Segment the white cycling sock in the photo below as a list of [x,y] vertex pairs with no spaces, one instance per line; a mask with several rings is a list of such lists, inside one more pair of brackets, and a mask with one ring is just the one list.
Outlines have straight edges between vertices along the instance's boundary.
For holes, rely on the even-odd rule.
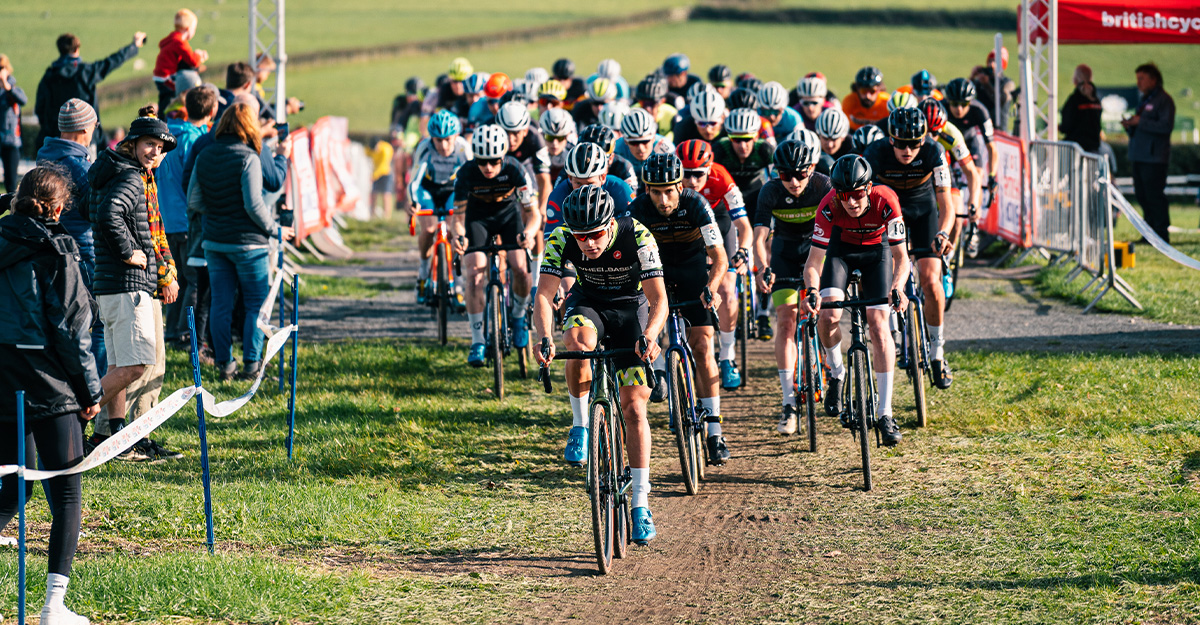
[[570,403],[573,415],[573,427],[587,427],[586,422],[586,413],[590,400],[590,391],[585,391],[581,397],[575,397],[569,393]]
[[54,611],[61,609],[65,609],[64,601],[69,581],[69,577],[59,574],[53,573],[49,573],[47,577],[47,585],[45,605],[44,610]]
[[645,507],[648,508],[648,495],[651,490],[651,485],[649,479],[649,468],[631,468],[632,485],[631,490],[631,508]]
[[845,371],[840,345],[825,348],[827,357],[826,362],[830,369],[830,373],[831,377],[840,380],[843,378]]
[[652,369],[657,372],[661,372],[665,373],[667,368],[666,361],[666,351],[662,350],[652,363]]
[[511,317],[519,319],[526,316],[528,304],[530,300],[530,296],[521,297],[515,295],[512,299]]
[[[699,402],[702,408],[706,409],[711,416],[720,416],[720,396],[707,398],[699,398]],[[720,436],[722,433],[721,423],[715,422],[706,422],[707,436]]]
[[877,415],[881,417],[885,415],[890,415],[892,411],[892,396],[894,372],[876,372],[877,391],[878,395]]
[[721,331],[719,340],[720,348],[720,360],[727,360],[731,361],[735,359],[735,331],[726,332]]
[[431,258],[423,258],[420,262],[418,273],[418,280],[427,280],[430,278],[431,270]]
[[473,344],[480,344],[484,343],[484,320],[483,322],[484,313],[469,313],[468,318],[471,334],[471,339]]
[[794,383],[794,371],[791,369],[777,369],[781,386],[782,396],[782,404],[787,405],[796,406],[796,399]]
[[943,326],[937,326],[929,325],[927,326],[932,354],[931,355],[931,360],[944,360],[944,349]]

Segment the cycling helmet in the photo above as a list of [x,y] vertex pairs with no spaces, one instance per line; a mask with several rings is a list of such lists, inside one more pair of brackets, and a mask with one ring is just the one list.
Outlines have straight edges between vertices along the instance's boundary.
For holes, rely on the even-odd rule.
[[681,183],[683,175],[683,168],[681,160],[673,153],[654,153],[647,160],[642,170],[642,180],[647,185],[663,186]]
[[926,136],[927,128],[927,122],[924,114],[916,108],[898,108],[888,116],[888,126],[891,137],[895,139],[909,141],[922,139]]
[[828,92],[826,81],[822,78],[814,76],[806,76],[798,82],[796,91],[799,98],[820,99],[824,99]]
[[871,167],[867,160],[860,155],[850,154],[839,158],[832,167],[829,176],[833,187],[836,191],[843,192],[853,191],[864,188],[871,182],[873,175]]
[[923,96],[931,96],[937,84],[935,77],[925,68],[911,76],[911,81],[912,91],[914,95]]
[[698,139],[691,139],[683,142],[677,146],[676,153],[680,160],[684,169],[706,169],[710,167],[714,160],[714,155],[710,144],[706,141]]
[[915,108],[917,103],[916,97],[911,93],[900,91],[894,91],[887,102],[887,106],[889,113],[901,108]]
[[740,87],[732,91],[729,98],[728,107],[730,109],[747,108],[757,110],[759,102],[758,97],[755,92],[743,87]]
[[513,89],[500,97],[500,104],[502,105],[510,101],[517,101],[527,106],[537,99],[530,91],[532,86],[521,78],[514,82]]
[[607,226],[613,218],[615,210],[613,201],[610,195],[599,185],[584,185],[570,193],[562,203],[563,222],[570,231],[578,233],[595,231]]
[[637,84],[635,95],[637,100],[658,102],[666,98],[668,90],[668,86],[665,78],[649,75]]
[[432,137],[439,138],[445,138],[460,134],[462,129],[458,116],[448,110],[443,109],[436,112],[429,120],[427,124],[427,130]]
[[732,81],[733,77],[731,69],[728,66],[719,64],[712,67],[708,73],[708,80],[710,84],[726,84]]
[[871,66],[867,66],[860,69],[856,74],[854,83],[857,87],[864,88],[874,87],[883,84],[883,77],[882,73],[877,67]]
[[621,132],[626,139],[643,139],[652,138],[656,134],[657,126],[653,118],[649,112],[641,108],[633,108],[628,111],[621,122]]
[[696,81],[688,90],[686,96],[686,100],[689,104],[691,102],[702,93],[706,91],[711,91],[712,93],[716,93],[715,88],[708,84],[701,81]]
[[795,172],[803,170],[817,163],[819,158],[819,150],[814,150],[813,147],[796,140],[788,139],[778,145],[772,159],[776,169],[780,171]]
[[940,102],[932,98],[925,99],[918,105],[918,109],[925,115],[928,129],[933,132],[940,132],[948,120],[947,112]]
[[527,128],[530,124],[531,120],[528,108],[524,103],[511,101],[502,105],[496,115],[496,124],[502,129],[508,132],[518,132]]
[[882,131],[877,125],[869,124],[861,127],[853,132],[851,136],[851,145],[853,149],[858,150],[864,149],[868,145],[876,141],[885,138]]
[[965,78],[956,78],[948,83],[944,91],[945,99],[951,102],[968,102],[975,99],[976,95],[976,89],[974,84],[969,80]]
[[849,131],[849,121],[847,116],[840,108],[827,108],[821,112],[815,123],[815,131],[818,136],[827,139],[834,140],[842,138],[848,135]]
[[795,129],[792,133],[787,136],[786,140],[794,140],[804,144],[810,147],[817,152],[821,152],[821,145],[817,134],[801,125]]
[[685,55],[681,53],[676,53],[666,58],[663,63],[662,68],[665,75],[677,75],[686,73],[690,67],[690,59]]
[[565,80],[573,77],[575,70],[575,65],[570,59],[564,58],[556,60],[552,67],[553,77],[560,80]]
[[[754,80],[756,76],[751,72],[743,72],[738,74],[735,81],[735,87],[741,88],[746,86],[747,81]],[[758,91],[755,88],[754,91]]]
[[714,90],[706,90],[693,99],[689,105],[692,117],[697,122],[721,122],[726,111],[726,106],[724,98]]
[[592,143],[598,145],[604,150],[606,154],[612,154],[615,148],[616,135],[614,130],[604,125],[596,124],[585,126],[579,133],[578,136],[579,143]]
[[539,126],[543,134],[550,136],[564,137],[570,135],[574,130],[574,121],[570,113],[562,109],[554,108],[556,109],[549,109],[542,114],[539,120]]
[[614,82],[607,78],[600,77],[595,79],[587,86],[587,90],[589,98],[595,101],[606,102],[615,99],[617,92],[616,86]]
[[761,129],[762,121],[757,111],[746,108],[739,108],[731,111],[725,121],[724,127],[729,137],[756,137]]
[[487,81],[490,76],[485,73],[478,72],[470,75],[463,82],[465,94],[478,94],[482,92],[485,86]]
[[[1001,71],[1007,70],[1009,58],[1009,53],[1006,47],[1001,47]],[[989,64],[995,62],[995,51],[993,50],[987,54],[987,61]]]
[[496,99],[501,97],[513,89],[513,82],[505,73],[495,73],[490,76],[483,90],[485,97]]
[[758,94],[765,82],[755,77],[751,76],[744,80],[739,86],[747,89],[756,94]]
[[608,167],[608,157],[602,146],[589,142],[582,142],[573,147],[566,156],[564,170],[568,176],[583,179],[605,174]]
[[599,120],[602,125],[614,131],[620,130],[624,119],[630,109],[624,102],[609,102],[602,107],[599,113]]
[[535,85],[539,85],[549,80],[550,76],[549,72],[545,68],[539,67],[535,67],[530,69],[525,73],[524,77],[527,82]]
[[614,80],[621,75],[621,65],[614,59],[604,59],[598,64],[596,73],[599,77]]
[[538,98],[543,98],[554,99],[560,101],[565,101],[567,92],[566,88],[558,80],[548,80],[540,85],[538,92]]
[[414,76],[406,80],[405,85],[405,92],[409,95],[419,95],[425,90],[426,86],[422,79]]
[[500,126],[489,124],[476,129],[472,137],[472,151],[476,159],[496,159],[504,157],[507,153],[509,148],[509,140],[506,132]]
[[453,81],[465,81],[474,71],[473,67],[469,61],[463,57],[457,57],[450,64],[447,74],[449,79]]
[[775,81],[771,81],[764,84],[757,93],[759,101],[760,108],[777,111],[781,111],[788,106],[788,97],[787,90],[779,83]]

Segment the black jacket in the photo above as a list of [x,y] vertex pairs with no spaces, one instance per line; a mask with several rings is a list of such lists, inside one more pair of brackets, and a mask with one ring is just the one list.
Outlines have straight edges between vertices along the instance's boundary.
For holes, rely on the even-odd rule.
[[96,92],[97,86],[107,75],[138,54],[139,48],[131,43],[104,59],[91,63],[84,62],[78,57],[62,56],[49,66],[38,85],[35,110],[40,126],[36,142],[36,148],[42,147],[45,137],[58,137],[60,133],[58,126],[58,113],[61,106],[71,98],[78,98],[88,103],[99,114]]
[[[97,296],[142,291],[154,293],[157,287],[157,272],[153,241],[151,237],[144,185],[139,164],[109,148],[102,153],[88,172],[91,195],[89,206],[94,229],[96,261],[93,290]],[[147,256],[147,268],[143,269],[123,262],[139,249]]]
[[1063,135],[1064,140],[1076,142],[1085,151],[1095,153],[1099,150],[1102,125],[1101,120],[1102,108],[1094,86],[1090,87],[1090,96],[1080,89],[1084,85],[1079,85],[1067,99],[1063,106],[1059,130]]
[[0,421],[14,422],[16,414],[15,391],[25,390],[26,419],[37,420],[77,412],[100,401],[102,390],[91,346],[90,329],[93,317],[93,306],[82,277],[77,246],[69,234],[57,224],[48,225],[26,216],[13,214],[0,219],[0,382]]

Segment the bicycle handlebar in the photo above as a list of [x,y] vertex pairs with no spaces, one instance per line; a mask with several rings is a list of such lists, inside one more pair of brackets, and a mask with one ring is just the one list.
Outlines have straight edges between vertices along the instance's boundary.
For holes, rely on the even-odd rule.
[[821,304],[821,308],[837,308],[844,309],[848,308],[865,307],[890,304],[892,299],[886,297],[881,298],[867,299],[856,299],[831,302]]
[[591,351],[573,350],[566,350],[555,353],[555,359],[572,359],[576,360],[589,359],[610,358],[635,354],[634,348],[620,348],[618,349],[592,350]]
[[690,307],[699,305],[701,306],[705,306],[704,300],[698,299],[673,303],[669,303],[669,310],[676,310]]
[[507,251],[521,250],[525,249],[519,244],[514,243],[512,244],[502,244],[498,245],[494,244],[490,244],[468,248],[464,251],[464,255],[478,252],[485,253],[497,253]]

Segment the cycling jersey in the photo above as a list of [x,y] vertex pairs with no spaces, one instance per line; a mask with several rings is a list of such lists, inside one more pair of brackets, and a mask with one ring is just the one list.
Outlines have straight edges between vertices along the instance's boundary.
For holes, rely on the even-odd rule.
[[668,102],[674,100],[679,103],[676,108],[682,110],[686,104],[687,95],[690,89],[695,85],[703,81],[700,77],[689,72],[685,84],[680,87],[672,87],[668,85]]
[[[544,230],[547,237],[556,228],[562,224],[561,206],[569,194],[574,190],[569,180],[564,178],[557,182],[550,194],[547,205]],[[627,216],[629,205],[631,201],[631,191],[628,185],[622,180],[609,174],[601,187],[612,197],[616,216]]]
[[481,98],[472,104],[469,109],[466,122],[464,125],[464,131],[469,132],[481,126],[495,123],[495,115],[487,105],[487,98]]
[[599,112],[605,102],[586,99],[576,103],[570,112],[577,128],[583,128],[587,126],[600,123],[599,116]]
[[417,145],[413,159],[415,167],[409,187],[410,197],[416,198],[422,196],[421,190],[426,191],[436,206],[445,206],[448,197],[453,196],[456,180],[456,175],[460,167],[472,158],[470,144],[459,135],[455,141],[454,148],[450,156],[442,156],[433,146],[429,138],[424,139]]
[[647,195],[639,196],[629,207],[629,215],[644,226],[653,234],[664,260],[664,264],[672,266],[689,265],[705,266],[704,257],[708,246],[723,245],[723,237],[720,233],[712,209],[702,195],[689,189],[680,190],[678,208],[669,216],[662,215]]
[[710,167],[705,186],[699,192],[704,198],[712,209],[718,226],[722,234],[728,233],[733,221],[747,216],[744,198],[740,189],[726,169],[718,163],[713,163]]
[[[681,144],[689,140],[699,140],[710,141],[700,135],[697,129],[695,120],[689,116],[684,118],[673,126],[673,141],[677,144]],[[711,141],[715,141],[727,136],[723,126],[718,133],[718,135]]]
[[535,188],[521,164],[513,157],[505,156],[500,173],[489,179],[484,176],[475,160],[467,161],[458,171],[454,186],[454,193],[459,202],[466,202],[466,220],[501,214],[519,214],[520,206],[533,204],[535,200]]
[[[624,137],[617,139],[614,151],[615,154],[623,158],[632,165],[636,174],[640,175],[640,173],[645,161],[641,161],[634,158],[626,144]],[[653,145],[651,153],[673,153],[675,149],[674,144],[668,139],[658,134],[652,139]]]
[[572,77],[566,90],[566,97],[563,103],[566,110],[572,110],[576,102],[582,99],[586,94],[586,85],[583,79],[576,77]]
[[994,139],[993,124],[987,109],[983,104],[976,100],[972,100],[965,115],[961,118],[954,117],[947,106],[948,121],[956,126],[966,138],[972,131],[982,134],[986,142],[991,143]]
[[523,140],[516,150],[510,150],[508,155],[513,157],[523,165],[529,167],[533,174],[549,174],[551,170],[551,165],[549,153],[545,140],[539,131],[531,124]]
[[610,163],[607,175],[616,177],[624,181],[629,187],[631,193],[637,190],[639,185],[638,173],[632,163],[625,158],[615,154],[610,155]]
[[823,199],[833,189],[828,176],[815,172],[810,175],[807,185],[798,197],[791,195],[779,179],[770,180],[760,191],[752,225],[771,228],[774,219],[773,231],[776,240],[804,241],[811,238],[818,207]]
[[630,217],[621,217],[616,220],[609,247],[596,259],[588,259],[580,249],[569,230],[564,226],[557,227],[548,238],[540,272],[562,278],[569,263],[576,268],[578,279],[571,293],[578,292],[592,300],[620,305],[639,302],[643,297],[640,281],[663,277],[662,263],[655,238],[645,226]]
[[908,164],[900,163],[890,142],[883,140],[872,143],[862,154],[871,166],[876,184],[884,184],[895,191],[906,218],[920,217],[929,214],[936,214],[936,189],[948,189],[951,185],[949,168],[945,155],[945,151],[939,143],[927,137],[913,160]]
[[733,151],[731,138],[725,137],[712,144],[715,162],[722,165],[728,172],[743,194],[749,213],[757,198],[757,193],[768,179],[774,148],[764,140],[757,140],[748,157],[743,161]]
[[802,124],[804,120],[798,112],[790,107],[783,108],[783,113],[779,120],[771,125],[776,137],[786,137]]
[[812,245],[822,249],[835,248],[830,253],[835,253],[837,247],[842,244],[861,247],[881,246],[885,237],[889,246],[904,243],[906,232],[900,204],[896,193],[888,187],[877,184],[872,186],[870,194],[870,208],[860,217],[851,217],[836,199],[836,191],[830,190],[819,204],[812,235]]
[[890,114],[887,105],[890,96],[886,93],[880,93],[872,105],[864,106],[856,93],[850,93],[842,102],[842,108],[849,119],[851,131],[885,118]]

